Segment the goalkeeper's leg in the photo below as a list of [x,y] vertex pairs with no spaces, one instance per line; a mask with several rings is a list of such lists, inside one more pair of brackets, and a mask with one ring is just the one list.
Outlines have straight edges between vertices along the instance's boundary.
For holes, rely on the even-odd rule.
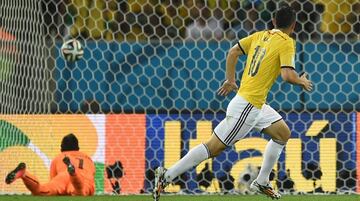
[[26,164],[24,163],[19,163],[17,167],[6,176],[5,182],[8,184],[10,184],[14,182],[18,179],[22,179],[23,182],[27,189],[34,195],[38,195],[42,194],[39,192],[48,192],[48,190],[42,189],[40,183],[38,179],[28,171],[26,171]]
[[67,176],[65,172],[60,173],[49,181],[48,183],[42,184],[40,183],[36,177],[32,175],[27,171],[22,179],[25,185],[31,192],[34,195],[48,196],[51,195],[67,195],[67,188],[66,188],[69,182],[69,179],[68,174]]
[[84,196],[91,195],[94,193],[94,189],[93,189],[90,187],[92,186],[87,184],[83,175],[83,172],[79,169],[74,167],[74,165],[73,165],[68,157],[64,157],[63,160],[63,161],[67,166],[67,170],[69,174],[70,178],[70,182],[72,185],[73,189],[70,189],[69,192],[70,193],[73,195]]
[[74,190],[72,192],[71,190],[71,195],[82,196],[90,196],[94,194],[94,190],[96,190],[90,185],[92,184],[87,183],[84,181],[84,177],[80,174],[82,173],[76,173],[75,175],[71,175],[70,177],[70,181],[72,185]]
[[40,184],[39,180],[33,175],[28,171],[26,171],[26,167],[25,163],[19,163],[19,165],[12,171],[6,176],[6,178],[5,183],[10,184],[14,182],[18,179],[22,179],[23,182],[27,189],[34,195],[59,195],[66,194],[66,186],[69,181],[69,179],[68,175],[63,174],[59,174],[55,177],[48,183],[44,184]]
[[18,179],[23,177],[25,173],[26,169],[26,164],[22,162],[20,163],[19,163],[17,167],[9,173],[8,174],[5,179],[5,183],[7,184],[11,184],[12,183]]

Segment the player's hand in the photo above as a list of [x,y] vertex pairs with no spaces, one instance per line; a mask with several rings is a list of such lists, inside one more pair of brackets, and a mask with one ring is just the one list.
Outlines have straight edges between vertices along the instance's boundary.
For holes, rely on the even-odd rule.
[[300,77],[300,78],[302,81],[302,87],[307,91],[312,91],[313,87],[312,82],[310,80],[309,81],[307,77],[308,75],[307,73],[303,73]]
[[235,93],[238,89],[238,87],[235,81],[230,81],[226,80],[223,84],[218,90],[218,95],[223,96],[224,96],[228,95],[231,91],[235,91]]

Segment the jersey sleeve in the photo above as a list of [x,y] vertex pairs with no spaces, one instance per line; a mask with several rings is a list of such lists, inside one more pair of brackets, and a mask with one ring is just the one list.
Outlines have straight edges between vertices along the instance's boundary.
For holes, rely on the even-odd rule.
[[285,68],[290,67],[295,69],[295,45],[293,40],[287,40],[285,45],[283,45],[279,52],[280,62],[280,66],[281,68]]
[[255,37],[256,33],[252,34],[246,37],[239,40],[238,45],[241,50],[242,51],[244,55],[247,55],[251,46],[251,44],[253,40]]

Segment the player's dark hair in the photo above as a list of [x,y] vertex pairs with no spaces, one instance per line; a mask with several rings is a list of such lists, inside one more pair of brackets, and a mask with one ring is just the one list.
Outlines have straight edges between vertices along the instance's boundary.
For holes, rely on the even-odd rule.
[[276,27],[277,28],[288,28],[295,22],[296,18],[296,13],[294,9],[287,5],[282,5],[279,10],[275,13]]
[[68,151],[78,151],[79,149],[78,140],[76,136],[73,134],[71,133],[63,137],[61,144],[61,152]]

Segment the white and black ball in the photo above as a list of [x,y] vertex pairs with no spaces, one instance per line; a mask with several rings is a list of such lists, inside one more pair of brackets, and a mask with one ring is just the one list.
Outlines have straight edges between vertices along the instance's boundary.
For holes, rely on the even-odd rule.
[[70,40],[65,41],[61,47],[61,53],[65,60],[70,62],[74,62],[81,59],[83,57],[84,51],[82,45],[78,40],[74,39],[70,39]]

